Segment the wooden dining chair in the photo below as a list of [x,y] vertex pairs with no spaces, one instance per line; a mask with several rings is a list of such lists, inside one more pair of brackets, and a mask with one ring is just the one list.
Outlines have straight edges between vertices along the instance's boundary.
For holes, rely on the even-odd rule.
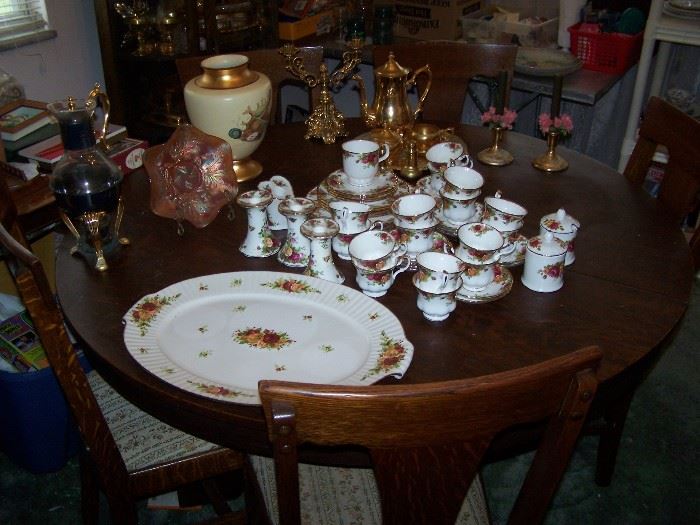
[[234,472],[244,473],[247,464],[245,456],[235,451],[222,448],[182,432],[140,410],[118,394],[93,370],[86,374],[68,337],[61,314],[40,261],[30,250],[17,220],[17,212],[5,181],[0,178],[0,243],[4,249],[3,256],[19,293],[31,318],[85,444],[80,463],[83,521],[87,524],[97,524],[99,515],[99,488],[106,496],[112,521],[116,524],[137,524],[137,500],[172,491],[187,484],[200,482],[220,517],[215,523],[245,523],[245,512],[232,513],[212,477]]
[[[598,384],[595,372],[603,353],[596,347],[590,347],[529,367],[477,378],[414,385],[336,386],[294,383],[263,380],[258,385],[274,453],[274,475],[270,473],[272,461],[255,457],[253,463],[266,492],[265,499],[273,521],[282,525],[310,523],[317,525],[346,522],[339,517],[353,516],[356,523],[423,524],[486,523],[488,518],[478,476],[480,464],[493,438],[502,431],[517,425],[547,421],[545,430],[508,522],[531,525],[541,522],[564,473]],[[298,447],[307,444],[328,446],[355,445],[369,450],[373,469],[357,469],[318,467],[298,463]]]
[[[261,72],[268,76],[272,85],[272,90],[273,124],[283,122],[283,110],[281,102],[281,91],[286,86],[296,86],[307,92],[308,100],[308,112],[311,111],[320,94],[319,89],[312,90],[303,82],[294,76],[285,69],[286,59],[280,54],[278,49],[260,49],[236,52],[249,57],[249,65],[252,70]],[[188,81],[202,73],[201,62],[208,56],[198,56],[175,59],[176,65],[180,81],[183,88]],[[320,66],[323,61],[323,46],[311,46],[309,47],[301,47],[297,56],[302,59],[306,69],[312,74],[317,74]],[[306,109],[293,106],[300,111],[306,111]]]
[[[679,224],[691,213],[697,213],[700,209],[700,171],[698,167],[700,156],[700,122],[659,97],[651,97],[647,105],[639,132],[639,137],[624,171],[624,175],[631,181],[641,185],[644,181],[658,146],[664,146],[668,154],[668,162],[665,166],[657,197],[659,204],[668,210],[678,218]],[[700,229],[696,229],[689,241],[696,270],[700,269]]]
[[[700,155],[700,122],[658,97],[651,97],[645,109],[636,145],[628,161],[623,174],[630,181],[641,186],[644,182],[656,151],[662,145],[669,156],[657,194],[657,204],[667,210],[677,219],[679,226],[691,214],[697,214],[700,209],[700,171],[697,166]],[[652,369],[656,361],[652,360],[637,367],[636,373],[626,382],[622,394],[607,406],[602,416],[593,420],[587,427],[586,432],[600,435],[597,463],[596,484],[606,486],[611,483],[626,418],[637,388]],[[700,229],[695,229],[689,240],[695,271],[700,270]]]
[[[498,92],[498,88],[493,81],[501,71],[507,72],[507,83],[505,93],[505,105],[508,106],[509,97],[518,46],[510,44],[479,44],[462,42],[434,41],[420,41],[413,43],[373,46],[373,61],[376,68],[387,62],[389,53],[393,51],[396,61],[401,65],[414,70],[428,64],[432,73],[432,84],[422,112],[422,119],[427,120],[460,123],[470,82],[476,77],[485,77],[491,79],[492,91]],[[418,90],[422,92],[426,79],[421,75],[417,79]],[[487,102],[480,112],[489,107]]]

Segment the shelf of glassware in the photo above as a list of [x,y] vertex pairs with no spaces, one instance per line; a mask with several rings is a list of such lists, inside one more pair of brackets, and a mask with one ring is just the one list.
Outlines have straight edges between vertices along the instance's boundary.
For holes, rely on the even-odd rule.
[[651,69],[653,52],[657,41],[660,43],[653,72],[651,85],[649,89],[650,96],[659,94],[663,76],[667,66],[672,44],[700,45],[700,20],[684,19],[668,15],[663,12],[664,0],[652,0],[644,35],[644,41],[639,62],[635,86],[619,161],[618,170],[623,171],[636,142],[636,136],[639,120],[645,101],[644,97],[647,87],[647,82]]

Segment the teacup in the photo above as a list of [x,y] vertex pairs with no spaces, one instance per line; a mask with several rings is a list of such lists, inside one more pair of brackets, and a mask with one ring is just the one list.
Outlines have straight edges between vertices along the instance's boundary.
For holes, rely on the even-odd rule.
[[495,280],[495,270],[496,262],[488,262],[484,264],[466,263],[466,268],[462,275],[462,279],[463,287],[470,291],[479,291],[484,289]]
[[512,245],[509,247],[505,246],[505,240],[503,235],[495,228],[484,223],[477,222],[475,223],[468,223],[460,227],[458,231],[458,238],[460,243],[455,252],[455,255],[467,263],[481,265],[497,262],[501,256],[511,253],[516,246]]
[[461,275],[466,269],[466,264],[456,256],[446,253],[429,251],[418,254],[416,261],[418,270],[416,274],[416,279],[423,291],[436,293],[462,286]]
[[437,207],[437,203],[433,197],[427,194],[409,194],[398,198],[391,204],[391,211],[395,220],[395,224],[399,227],[414,228],[414,229],[427,227],[435,223],[434,213]]
[[448,192],[456,197],[463,198],[471,198],[480,195],[484,180],[482,175],[474,169],[463,166],[452,166],[447,168],[443,174],[445,185],[444,191]]
[[355,266],[357,271],[356,276],[356,282],[364,294],[370,297],[380,297],[386,294],[389,289],[393,284],[396,276],[400,273],[408,269],[410,265],[410,258],[404,255],[398,258],[395,266],[379,270],[372,270],[361,267]]
[[565,261],[565,265],[569,265],[573,263],[575,259],[574,244],[574,240],[580,227],[579,221],[566,213],[564,209],[559,209],[556,213],[545,215],[540,221],[540,236],[544,236],[548,231],[561,240],[567,242],[567,251]]
[[430,147],[426,152],[426,157],[428,169],[432,173],[430,183],[432,189],[436,193],[440,191],[444,185],[443,173],[448,167],[458,165],[469,167],[473,167],[473,162],[469,156],[464,154],[464,149],[461,143],[453,142],[440,142]]
[[442,213],[445,218],[454,223],[465,223],[476,213],[476,201],[479,191],[475,196],[466,198],[447,191],[444,187],[440,192],[442,199]]
[[559,290],[563,285],[563,277],[565,261],[567,250],[567,243],[555,237],[550,231],[543,236],[537,236],[529,239],[526,248],[523,272],[521,280],[526,287],[538,292],[553,292]]
[[359,234],[351,241],[348,250],[350,256],[353,263],[356,267],[375,271],[396,266],[399,257],[406,254],[407,248],[405,244],[396,242],[394,238],[390,233],[382,231],[367,231]]
[[527,210],[517,203],[502,198],[499,191],[492,197],[485,197],[484,202],[483,222],[500,229],[507,230],[512,230],[517,223],[519,228],[522,226],[524,218],[527,214]]
[[371,224],[367,223],[365,229],[359,232],[345,233],[339,232],[332,240],[332,248],[341,259],[350,260],[351,258],[349,254],[349,246],[353,239],[360,233],[371,230],[384,230],[384,223],[377,221]]
[[388,158],[390,151],[389,145],[385,144],[381,145],[372,141],[360,139],[356,139],[342,143],[343,169],[351,185],[358,186],[365,186],[370,184],[378,172],[380,163]]
[[422,283],[417,279],[418,275],[414,273],[413,283],[417,291],[417,306],[421,311],[426,319],[433,321],[440,321],[445,320],[456,307],[456,294],[460,287],[459,285],[452,289],[448,289],[438,292],[432,292],[428,291],[422,287]]
[[428,149],[426,153],[426,158],[429,170],[435,172],[444,172],[449,166],[458,165],[472,167],[474,163],[469,156],[464,154],[464,150],[463,145],[457,142],[448,141],[435,144]]
[[362,203],[351,201],[334,201],[329,204],[329,208],[331,209],[332,217],[338,224],[340,228],[340,233],[347,234],[358,233],[367,230],[369,215],[371,209],[369,205]]
[[430,226],[423,228],[411,228],[399,227],[395,230],[399,233],[398,241],[406,246],[407,252],[409,256],[414,257],[418,254],[431,249],[434,242],[434,235],[439,222],[436,218]]

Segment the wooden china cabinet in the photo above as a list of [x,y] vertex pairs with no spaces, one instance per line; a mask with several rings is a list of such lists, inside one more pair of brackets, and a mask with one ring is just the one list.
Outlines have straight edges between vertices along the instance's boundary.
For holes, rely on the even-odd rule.
[[272,0],[94,0],[107,93],[111,102],[111,121],[124,124],[132,137],[147,139],[152,144],[162,143],[171,135],[178,121],[186,115],[181,87],[174,62],[178,57],[216,54],[277,46],[277,1]]

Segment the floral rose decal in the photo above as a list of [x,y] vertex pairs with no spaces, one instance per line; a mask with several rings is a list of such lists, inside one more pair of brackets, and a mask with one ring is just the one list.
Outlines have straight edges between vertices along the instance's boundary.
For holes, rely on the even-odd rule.
[[388,337],[384,331],[381,331],[380,338],[381,352],[377,360],[375,367],[370,370],[362,379],[363,380],[369,377],[383,372],[387,373],[398,367],[406,356],[406,349],[402,342]]
[[268,349],[273,349],[278,350],[295,342],[284,332],[278,332],[273,330],[256,327],[246,328],[247,329],[236,330],[233,334],[234,340],[240,344],[244,344],[255,348]]
[[261,284],[262,286],[291,293],[302,293],[306,294],[311,293],[321,293],[321,291],[311,286],[304,280],[279,278],[275,281]]
[[165,306],[169,305],[175,300],[180,297],[180,293],[169,297],[156,295],[145,297],[134,309],[131,313],[131,318],[135,325],[139,328],[141,337],[145,336],[152,322]]

